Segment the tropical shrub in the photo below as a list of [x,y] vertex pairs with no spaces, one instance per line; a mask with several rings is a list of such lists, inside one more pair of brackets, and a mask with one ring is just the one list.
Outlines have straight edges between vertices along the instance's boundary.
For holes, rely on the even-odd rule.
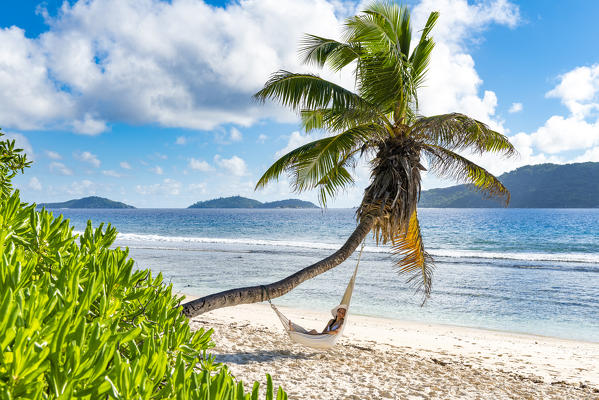
[[[225,366],[217,362],[207,351],[211,346],[211,330],[190,331],[189,320],[181,313],[180,298],[172,294],[172,286],[164,283],[161,273],[154,277],[149,270],[134,270],[134,261],[128,257],[128,249],[110,248],[118,234],[112,226],[93,228],[90,221],[81,236],[74,235],[68,220],[44,210],[37,211],[34,204],[25,204],[20,201],[19,193],[4,186],[0,192],[0,331],[0,399],[99,398],[134,399],[167,398],[188,399],[258,399],[259,384],[255,382],[251,393],[245,393],[243,383],[235,380]],[[1,142],[0,184],[6,185],[18,170],[26,167],[26,160],[11,143]],[[272,379],[267,375],[266,399],[273,399]],[[279,387],[276,399],[287,399],[285,392]]]

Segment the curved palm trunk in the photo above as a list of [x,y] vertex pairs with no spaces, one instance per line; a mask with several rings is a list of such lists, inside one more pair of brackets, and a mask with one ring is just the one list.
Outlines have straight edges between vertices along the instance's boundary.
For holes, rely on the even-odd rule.
[[264,290],[265,287],[270,298],[274,298],[279,297],[287,293],[305,281],[323,273],[345,261],[355,250],[370,231],[373,225],[373,220],[369,218],[364,218],[357,227],[342,247],[330,256],[295,273],[279,281],[263,286],[255,286],[233,289],[206,296],[186,303],[182,305],[184,314],[190,318],[209,311],[220,308],[242,304],[246,304],[260,302],[267,300],[267,295]]

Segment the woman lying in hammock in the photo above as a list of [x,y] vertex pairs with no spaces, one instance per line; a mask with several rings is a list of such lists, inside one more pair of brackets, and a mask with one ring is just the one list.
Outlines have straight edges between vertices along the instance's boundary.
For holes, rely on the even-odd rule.
[[[347,310],[347,305],[341,304],[332,309],[331,312],[335,319],[330,319],[323,331],[320,333],[313,329],[307,333],[311,335],[330,334],[337,334],[342,326],[344,322],[344,318]],[[289,320],[289,330],[294,332],[293,324]]]

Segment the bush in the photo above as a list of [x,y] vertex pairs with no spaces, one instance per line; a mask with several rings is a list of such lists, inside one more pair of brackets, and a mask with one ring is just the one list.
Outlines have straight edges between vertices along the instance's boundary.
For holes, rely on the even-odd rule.
[[[2,255],[0,270],[0,399],[21,398],[43,399],[52,398],[88,398],[144,399],[157,398],[197,399],[257,399],[259,383],[255,382],[251,393],[245,393],[242,382],[236,382],[224,365],[217,363],[208,352],[212,330],[191,332],[187,318],[180,312],[180,299],[172,294],[172,286],[164,284],[161,273],[154,277],[149,270],[133,270],[134,261],[128,257],[128,249],[110,249],[118,233],[112,226],[92,228],[90,221],[81,237],[75,236],[69,222],[44,210],[36,211],[35,206],[21,203],[18,191],[11,194],[9,189],[0,193],[0,251]],[[3,155],[0,182],[10,184],[10,179],[21,164],[8,165],[12,155],[20,153],[12,146],[0,146]],[[267,400],[273,397],[272,381],[267,374]],[[279,387],[276,399],[286,399],[288,395]]]

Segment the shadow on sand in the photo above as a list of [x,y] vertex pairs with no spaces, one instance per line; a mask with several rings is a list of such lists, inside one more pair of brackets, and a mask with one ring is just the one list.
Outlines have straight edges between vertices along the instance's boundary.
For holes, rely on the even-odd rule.
[[244,365],[253,362],[268,362],[283,359],[310,359],[317,355],[317,352],[307,353],[297,353],[286,350],[257,350],[250,352],[220,353],[212,353],[217,362],[241,364]]

